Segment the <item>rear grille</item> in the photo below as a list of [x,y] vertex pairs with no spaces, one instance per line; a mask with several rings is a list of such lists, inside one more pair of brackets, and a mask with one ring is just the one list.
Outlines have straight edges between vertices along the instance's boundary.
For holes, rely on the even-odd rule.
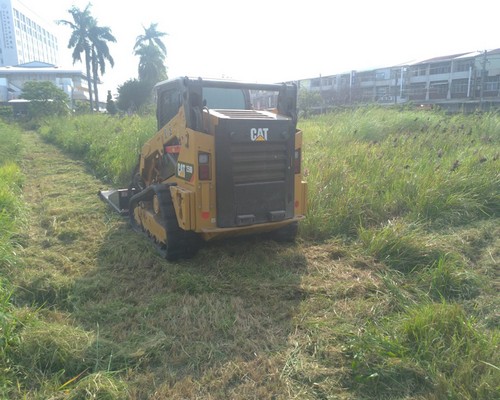
[[[225,109],[218,109],[212,111],[226,118],[234,119],[257,120],[275,120],[279,117],[275,114],[267,111],[259,110]],[[283,117],[280,118],[283,119]]]
[[256,183],[268,182],[285,181],[287,166],[287,142],[246,142],[244,143],[231,143],[231,157],[233,168],[233,180],[234,184]]
[[[244,110],[240,114],[246,118],[238,119],[241,110],[226,112],[231,115],[219,116],[219,122],[215,134],[216,168],[217,226],[222,228],[280,221],[292,217],[294,209],[293,200],[293,174],[292,165],[294,150],[294,136],[290,134],[292,121],[287,118],[274,115],[273,120],[267,121],[257,120],[266,112],[255,112],[251,110]],[[252,141],[252,132],[260,131],[268,133],[258,140]],[[210,110],[214,113],[228,110]]]

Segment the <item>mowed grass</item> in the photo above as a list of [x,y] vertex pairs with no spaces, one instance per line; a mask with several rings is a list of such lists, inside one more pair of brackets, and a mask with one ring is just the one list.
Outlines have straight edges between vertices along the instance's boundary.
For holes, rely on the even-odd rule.
[[448,116],[439,113],[365,108],[317,117],[298,123],[305,133],[305,165],[309,187],[309,213],[295,245],[278,244],[256,236],[207,244],[195,258],[171,264],[160,258],[148,241],[98,200],[97,191],[106,186],[92,175],[125,185],[142,141],[155,131],[150,119],[113,119],[102,115],[50,121],[41,128],[42,136],[66,149],[66,155],[31,133],[22,135],[28,149],[24,163],[24,199],[30,208],[29,223],[18,235],[17,261],[1,270],[10,283],[2,299],[11,316],[2,326],[12,339],[2,342],[4,380],[0,382],[5,398],[214,399],[222,398],[327,399],[391,398],[398,399],[497,399],[499,394],[498,309],[498,260],[500,256],[498,147],[500,128],[498,115]]

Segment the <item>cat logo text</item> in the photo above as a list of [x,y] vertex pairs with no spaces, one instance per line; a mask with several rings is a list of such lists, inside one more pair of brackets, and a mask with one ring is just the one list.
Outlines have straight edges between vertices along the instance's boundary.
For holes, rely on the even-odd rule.
[[270,128],[251,128],[250,131],[250,136],[252,141],[267,141],[268,139],[268,129]]

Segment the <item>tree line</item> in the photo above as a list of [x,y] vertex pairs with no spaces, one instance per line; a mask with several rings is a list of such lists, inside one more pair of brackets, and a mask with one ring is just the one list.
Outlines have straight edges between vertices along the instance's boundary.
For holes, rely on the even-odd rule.
[[[89,94],[89,104],[91,112],[99,108],[99,100],[98,85],[101,77],[106,71],[106,65],[114,66],[114,60],[110,52],[108,43],[115,43],[116,39],[112,33],[111,27],[100,26],[97,19],[91,13],[91,4],[89,3],[83,10],[73,5],[68,11],[72,19],[56,21],[58,24],[68,26],[71,30],[71,35],[67,47],[73,50],[72,55],[73,64],[80,61],[85,65],[87,82]],[[138,35],[133,48],[135,55],[139,57],[138,72],[138,79],[130,79],[118,87],[118,108],[124,111],[135,111],[149,100],[153,86],[158,82],[167,78],[165,59],[167,52],[166,46],[161,39],[168,34],[158,30],[158,23],[151,23],[149,27],[143,27],[145,33]],[[110,93],[108,93],[107,103],[113,102]]]

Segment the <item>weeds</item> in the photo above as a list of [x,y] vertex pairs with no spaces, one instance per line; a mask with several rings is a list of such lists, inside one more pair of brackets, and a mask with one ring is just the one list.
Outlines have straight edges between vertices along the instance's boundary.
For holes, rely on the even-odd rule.
[[424,395],[430,398],[494,399],[498,392],[497,380],[500,375],[495,366],[500,361],[496,349],[498,345],[498,334],[486,335],[479,331],[472,318],[466,316],[463,309],[459,305],[442,303],[419,306],[409,310],[404,317],[386,323],[382,326],[372,326],[365,332],[352,340],[349,349],[349,354],[352,359],[353,379],[360,384],[360,391],[371,396],[388,397],[392,394]]
[[496,399],[499,391],[498,326],[498,210],[498,115],[453,116],[407,110],[369,108],[341,112],[300,122],[306,139],[305,166],[309,171],[310,209],[296,245],[278,245],[262,236],[207,244],[194,259],[170,264],[159,258],[148,241],[128,228],[126,223],[106,209],[95,194],[103,183],[88,175],[88,167],[101,178],[126,185],[142,142],[155,131],[152,118],[93,116],[48,120],[41,129],[43,136],[74,155],[70,160],[29,132],[22,135],[32,148],[22,167],[30,173],[23,178],[15,164],[19,159],[8,160],[16,184],[8,189],[19,201],[19,185],[24,184],[23,197],[31,206],[28,226],[19,233],[22,205],[6,200],[9,234],[18,247],[9,246],[10,261],[2,269],[6,278],[0,291],[0,394],[6,398],[207,398],[307,398]]
[[440,114],[370,108],[331,114],[301,122],[301,128],[305,131],[305,164],[309,172],[308,179],[310,189],[308,219],[301,227],[301,234],[311,238],[326,238],[332,235],[345,235],[356,236],[359,227],[370,228],[398,218],[404,218],[408,222],[429,223],[436,227],[459,223],[463,224],[481,218],[498,215],[500,201],[498,188],[500,184],[498,150],[500,139],[496,130],[500,119],[497,114],[484,114],[480,118],[461,116],[446,116]]
[[85,160],[100,178],[116,184],[127,185],[130,181],[133,169],[136,164],[143,143],[152,136],[156,129],[153,117],[145,117],[133,116],[120,118],[101,115],[83,115],[69,118],[56,118],[48,119],[40,128],[41,135],[50,142],[55,143],[70,153]]

